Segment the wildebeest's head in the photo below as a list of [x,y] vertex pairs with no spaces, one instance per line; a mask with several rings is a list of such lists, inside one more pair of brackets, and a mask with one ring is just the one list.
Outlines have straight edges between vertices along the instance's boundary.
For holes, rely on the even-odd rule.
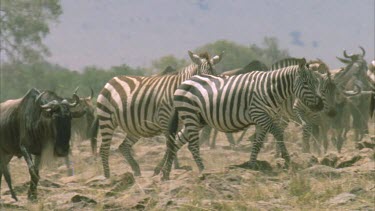
[[68,100],[60,97],[51,91],[46,91],[40,92],[32,88],[23,99],[25,107],[24,108],[24,119],[20,121],[25,124],[25,128],[30,139],[34,141],[34,143],[39,143],[43,149],[48,144],[53,145],[54,155],[60,157],[68,155],[70,146],[69,142],[71,133],[71,121],[72,115],[70,109],[78,104],[79,97],[76,95],[72,95],[76,102],[68,102]]

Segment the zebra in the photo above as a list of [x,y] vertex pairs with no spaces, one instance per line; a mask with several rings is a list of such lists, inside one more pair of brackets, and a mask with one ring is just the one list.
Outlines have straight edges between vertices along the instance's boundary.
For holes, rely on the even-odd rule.
[[220,61],[222,57],[222,53],[211,58],[205,53],[198,55],[188,51],[190,58],[194,63],[184,68],[176,74],[168,74],[161,76],[148,77],[140,76],[120,76],[112,78],[104,87],[99,94],[97,101],[97,112],[98,120],[97,124],[102,137],[102,142],[100,148],[100,154],[104,171],[105,178],[110,178],[110,171],[108,162],[110,145],[114,130],[119,126],[127,135],[119,147],[120,151],[130,165],[136,177],[141,175],[140,169],[138,164],[131,154],[131,148],[137,142],[140,137],[152,137],[167,132],[168,126],[168,122],[173,107],[172,102],[172,97],[174,92],[181,83],[194,75],[210,74],[214,74],[214,65]]
[[[293,95],[299,98],[314,111],[319,111],[323,109],[323,104],[322,99],[316,94],[316,85],[317,81],[314,75],[308,69],[305,59],[302,59],[299,65],[291,66],[274,71],[266,72],[256,71],[230,77],[202,76],[195,76],[181,84],[175,92],[173,97],[174,111],[169,126],[169,134],[167,142],[167,149],[165,153],[166,160],[162,168],[163,174],[162,179],[168,180],[171,168],[171,163],[175,156],[177,151],[187,142],[189,142],[188,148],[192,154],[200,172],[202,172],[204,168],[199,152],[199,147],[198,138],[200,129],[206,124],[223,132],[236,132],[242,130],[250,125],[257,125],[259,129],[251,151],[250,161],[243,164],[252,169],[257,169],[257,156],[262,145],[266,133],[270,132],[276,139],[281,150],[282,156],[288,165],[290,161],[289,154],[283,142],[283,130],[280,128],[275,120],[280,109],[282,102],[289,97]],[[176,134],[179,120],[183,123],[182,129]]]
[[[267,71],[268,67],[264,64],[258,60],[253,60],[248,64],[244,67],[226,71],[220,74],[220,76],[227,77],[248,73],[249,72],[258,70],[259,71]],[[214,129],[214,134],[210,145],[210,135],[212,128],[208,126],[207,126],[202,129],[200,136],[200,144],[202,145],[203,143],[207,141],[210,146],[211,150],[212,149],[216,147],[216,138],[218,131]],[[231,148],[234,148],[236,144],[236,141],[235,141],[232,133],[225,133],[226,136]]]
[[[292,121],[302,124],[303,134],[303,152],[309,152],[309,140],[312,133],[312,129],[322,125],[321,116],[326,114],[327,116],[331,117],[335,115],[335,100],[336,86],[331,77],[328,66],[324,62],[319,59],[308,62],[310,71],[311,69],[316,74],[319,85],[319,89],[324,105],[323,112],[314,112],[309,109],[304,104],[299,101],[295,102],[296,98],[292,96],[285,100],[281,108],[282,117],[280,115],[280,125],[284,131],[289,122]],[[293,58],[287,58],[276,62],[269,68],[262,64],[263,68],[258,69],[262,71],[270,71],[294,65],[298,65],[301,61],[301,59]],[[328,127],[322,127],[322,136],[325,150],[327,149],[328,141],[326,136]],[[241,141],[246,131],[244,130],[237,142],[237,144]],[[248,139],[254,141],[256,132]],[[277,150],[276,157],[279,153],[279,150]]]

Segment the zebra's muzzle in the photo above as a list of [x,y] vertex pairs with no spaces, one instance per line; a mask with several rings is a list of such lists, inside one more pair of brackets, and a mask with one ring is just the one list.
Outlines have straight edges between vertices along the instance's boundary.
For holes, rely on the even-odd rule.
[[323,101],[319,96],[318,99],[318,103],[316,105],[312,106],[310,106],[310,109],[315,112],[321,111],[324,107]]

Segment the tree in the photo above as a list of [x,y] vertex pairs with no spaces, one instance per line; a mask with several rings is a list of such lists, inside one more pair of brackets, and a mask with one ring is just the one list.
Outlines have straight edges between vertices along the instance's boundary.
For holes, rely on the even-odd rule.
[[18,61],[31,62],[43,59],[43,57],[49,55],[48,48],[42,43],[42,39],[49,33],[49,23],[57,21],[62,12],[59,0],[35,0],[31,1],[19,0],[0,0],[0,52],[1,60],[7,59],[11,61]]

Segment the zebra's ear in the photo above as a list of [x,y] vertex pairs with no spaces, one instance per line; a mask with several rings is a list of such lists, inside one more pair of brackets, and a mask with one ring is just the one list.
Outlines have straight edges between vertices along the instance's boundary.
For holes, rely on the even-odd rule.
[[195,64],[200,65],[202,64],[201,58],[197,55],[193,53],[190,51],[188,51],[188,53],[190,57],[190,58]]
[[224,51],[223,51],[218,55],[214,56],[211,60],[211,64],[215,65],[216,64],[220,62],[224,53]]

